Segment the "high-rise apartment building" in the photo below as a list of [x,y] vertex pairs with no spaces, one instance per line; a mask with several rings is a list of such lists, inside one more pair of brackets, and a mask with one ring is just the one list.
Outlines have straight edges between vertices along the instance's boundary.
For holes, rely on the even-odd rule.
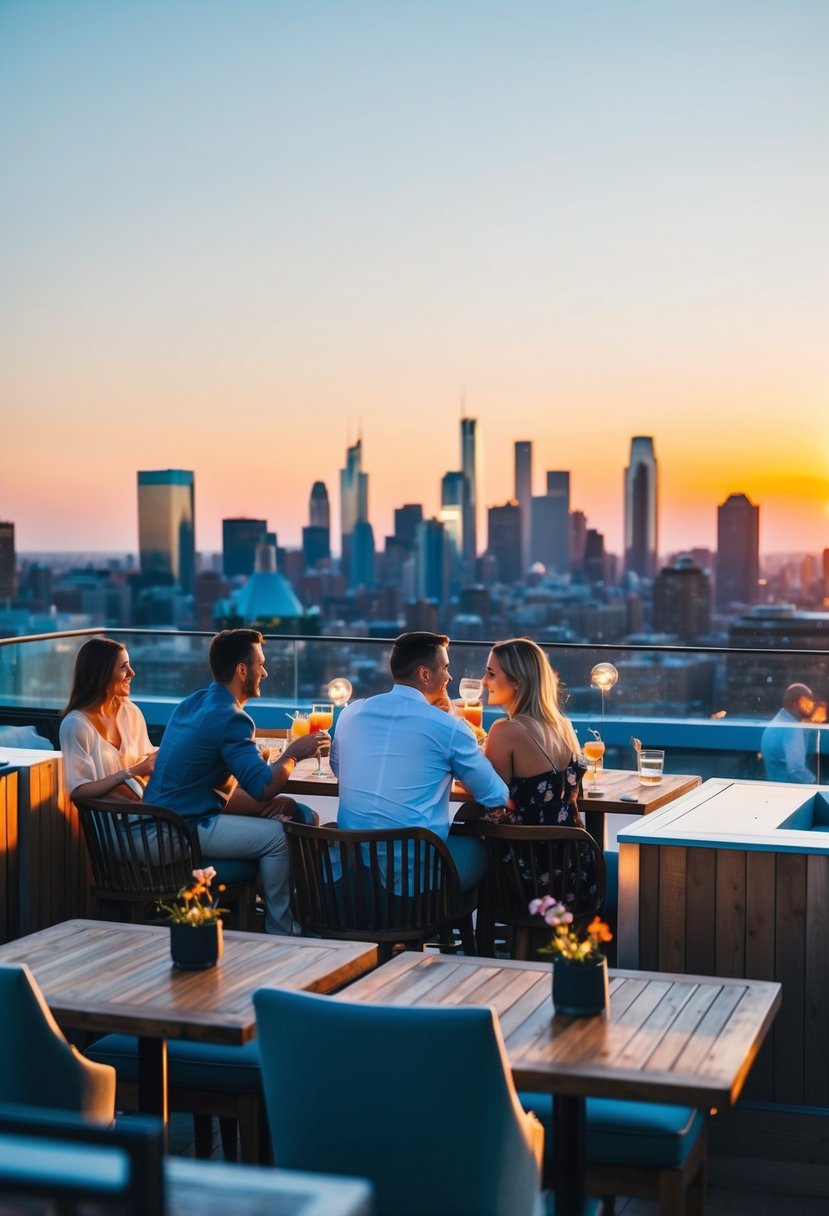
[[465,576],[467,583],[474,583],[476,575],[477,545],[478,457],[476,437],[477,420],[469,418],[461,418],[461,471],[463,476],[462,529],[463,562],[465,567]]
[[531,551],[531,511],[532,489],[532,441],[516,441],[514,447],[514,499],[521,507],[521,545],[520,550],[521,576],[525,576],[532,562]]
[[193,594],[195,578],[194,485],[193,471],[168,469],[155,471],[139,471],[137,475],[138,489],[138,519],[140,559],[142,575],[151,578],[155,575],[170,575],[184,594]]
[[222,519],[222,570],[225,578],[251,575],[255,567],[256,547],[263,542],[267,529],[267,520],[238,517],[234,518]]
[[445,528],[437,519],[428,519],[418,525],[416,536],[415,561],[415,591],[418,601],[429,601],[441,605],[446,601],[448,593],[448,555]]
[[15,599],[17,591],[16,554],[15,543],[15,526],[13,522],[0,522],[0,605],[5,601],[11,601]]
[[347,449],[345,466],[340,472],[341,522],[341,552],[343,572],[351,585],[351,556],[354,529],[358,521],[368,522],[368,474],[362,471],[362,440],[358,439],[356,443]]
[[409,546],[410,550],[414,547],[417,526],[423,521],[423,509],[421,504],[407,504],[394,510],[394,536],[400,541]]
[[548,570],[564,575],[570,571],[570,473],[565,471],[547,472],[547,494],[531,498],[532,523],[531,528],[531,563],[541,562]]
[[658,536],[657,531],[658,501],[657,476],[657,462],[652,438],[647,436],[636,436],[631,439],[630,462],[624,473],[624,516],[625,570],[652,579],[656,573]]
[[505,584],[519,581],[522,575],[521,544],[522,509],[517,502],[513,501],[506,504],[489,508],[488,515],[488,551],[498,562],[498,579]]
[[710,580],[707,574],[697,566],[690,554],[679,554],[671,566],[663,568],[655,578],[653,589],[653,626],[656,631],[675,635],[681,643],[691,644],[710,630],[711,618],[711,597]]
[[730,494],[724,503],[718,506],[717,517],[716,601],[719,609],[726,609],[732,604],[750,605],[756,602],[759,576],[759,506],[753,504],[744,493]]

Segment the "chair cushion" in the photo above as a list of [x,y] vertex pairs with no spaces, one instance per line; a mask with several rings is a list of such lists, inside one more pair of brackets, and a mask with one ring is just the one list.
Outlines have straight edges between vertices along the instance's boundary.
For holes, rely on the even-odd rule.
[[[261,1080],[258,1045],[255,1040],[240,1047],[206,1044],[182,1041],[170,1041],[168,1047],[169,1079],[171,1086],[190,1089],[213,1090],[228,1093],[261,1093]],[[89,1059],[115,1067],[119,1081],[138,1082],[138,1039],[134,1036],[111,1034],[98,1040],[84,1052]]]
[[[703,1128],[705,1115],[693,1108],[652,1103],[609,1099],[588,1098],[586,1102],[587,1142],[587,1162],[670,1168],[679,1168],[683,1165]],[[525,1109],[533,1111],[545,1127],[545,1147],[548,1152],[552,1149],[552,1096],[548,1094],[521,1092],[519,1097]]]
[[34,725],[1,725],[0,730],[0,745],[7,748],[30,750],[56,750],[48,739],[40,735]]
[[256,861],[241,859],[227,859],[205,858],[203,863],[205,867],[212,866],[216,869],[216,883],[228,886],[242,886],[256,881],[258,874],[258,865]]

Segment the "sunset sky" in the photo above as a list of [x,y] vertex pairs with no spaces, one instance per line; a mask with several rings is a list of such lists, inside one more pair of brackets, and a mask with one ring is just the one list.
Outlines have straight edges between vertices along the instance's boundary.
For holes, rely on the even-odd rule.
[[824,0],[441,0],[0,0],[0,419],[0,518],[15,521],[19,550],[136,550],[136,470],[175,467],[195,470],[198,548],[219,549],[223,515],[266,516],[282,544],[298,545],[312,481],[325,480],[336,511],[345,446],[361,432],[376,541],[392,531],[393,507],[413,500],[436,512],[442,472],[458,467],[461,402],[483,437],[484,502],[497,505],[512,496],[513,441],[534,440],[537,494],[547,469],[571,469],[572,500],[615,552],[621,547],[622,477],[632,434],[653,435],[660,469],[660,550],[715,544],[716,506],[731,492],[746,492],[760,507],[764,552],[829,548],[829,4]]

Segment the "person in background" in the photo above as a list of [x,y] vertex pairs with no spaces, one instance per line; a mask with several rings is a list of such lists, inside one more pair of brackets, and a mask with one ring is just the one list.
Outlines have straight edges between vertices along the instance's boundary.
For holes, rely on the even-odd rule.
[[339,781],[338,828],[352,830],[392,829],[404,827],[428,828],[445,841],[458,870],[462,890],[478,884],[486,869],[486,853],[480,840],[450,835],[450,792],[453,778],[460,780],[477,803],[489,808],[503,805],[508,790],[478,746],[475,737],[461,718],[441,710],[449,680],[448,636],[426,632],[400,634],[393,644],[389,664],[394,685],[390,691],[350,703],[339,716],[332,744],[331,766]]
[[[299,760],[317,756],[320,748],[331,740],[323,731],[294,739],[273,763],[265,762],[256,744],[254,720],[243,710],[247,700],[260,696],[260,684],[267,675],[262,634],[253,628],[220,631],[210,642],[209,661],[214,680],[208,688],[195,692],[178,704],[167,725],[146,792],[146,801],[177,811],[195,827],[205,856],[259,860],[259,880],[265,900],[267,933],[288,934],[295,930],[289,908],[289,870],[287,844],[280,820],[297,817],[311,821],[314,813],[279,795]],[[229,778],[235,779],[236,789],[228,796]]]
[[806,684],[794,683],[787,687],[783,695],[782,707],[764,730],[761,739],[761,753],[764,763],[767,780],[781,782],[815,783],[817,778],[806,762],[808,731],[800,724],[812,718],[818,708],[813,692]]
[[135,674],[130,664],[128,652],[119,642],[103,637],[93,637],[82,645],[76,656],[72,686],[60,727],[60,743],[69,795],[89,798],[118,797],[140,801],[144,792],[144,781],[152,772],[155,760],[155,750],[150,742],[144,717],[130,699],[131,682]]

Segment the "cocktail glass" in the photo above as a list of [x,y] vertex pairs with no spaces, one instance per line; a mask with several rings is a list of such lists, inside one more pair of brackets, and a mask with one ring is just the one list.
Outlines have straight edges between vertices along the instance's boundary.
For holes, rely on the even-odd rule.
[[[334,705],[330,702],[314,704],[309,717],[309,726],[311,734],[330,730],[333,724]],[[318,756],[318,765],[313,776],[325,776],[322,764],[322,752]]]
[[594,795],[601,792],[597,780],[597,773],[603,766],[603,758],[605,751],[605,744],[600,738],[597,732],[591,732],[595,737],[585,742],[582,752],[592,769],[592,782],[589,793]]

